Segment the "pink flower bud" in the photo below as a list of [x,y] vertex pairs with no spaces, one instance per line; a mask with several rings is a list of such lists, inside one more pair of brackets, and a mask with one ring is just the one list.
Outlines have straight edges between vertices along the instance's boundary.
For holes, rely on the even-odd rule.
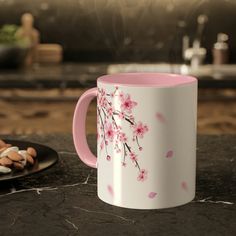
[[125,167],[126,167],[126,163],[124,162],[122,162],[122,166]]

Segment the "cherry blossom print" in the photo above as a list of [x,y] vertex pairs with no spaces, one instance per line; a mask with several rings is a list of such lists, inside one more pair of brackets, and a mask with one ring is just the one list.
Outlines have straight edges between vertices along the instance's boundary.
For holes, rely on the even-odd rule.
[[100,149],[103,150],[104,146],[104,142],[103,140],[100,144]]
[[129,156],[130,154],[130,159],[134,162],[138,160],[137,157],[137,156],[134,152],[130,152]]
[[125,167],[126,167],[126,162],[122,162],[122,166]]
[[114,111],[115,110],[111,107],[110,106],[107,110],[108,116],[112,116]]
[[148,131],[148,128],[146,124],[145,126],[142,122],[138,122],[138,123],[134,125],[134,132],[133,130],[134,136],[136,136],[142,138],[143,138],[144,134]]
[[101,97],[104,97],[106,93],[104,89],[102,87],[100,91]]
[[122,95],[121,100],[121,110],[122,110],[128,113],[131,113],[133,108],[137,105],[137,102],[132,101],[129,94],[125,94],[127,95]]
[[182,181],[181,184],[182,189],[186,191],[188,191],[188,186],[186,181]]
[[113,187],[110,185],[108,185],[107,188],[108,191],[111,196],[113,197],[114,195]]
[[137,176],[138,181],[142,181],[146,180],[147,176],[147,171],[145,169],[141,169],[139,172],[138,178]]
[[[111,142],[112,142],[115,134],[115,132],[111,123],[107,123],[105,126],[105,134],[107,139]],[[106,144],[108,144],[107,141]]]
[[120,119],[124,119],[125,117],[125,113],[123,112],[119,112],[118,116],[119,116]]
[[166,122],[166,120],[163,114],[159,112],[156,113],[156,118],[159,122],[164,123]]
[[121,149],[118,148],[120,147],[116,148],[116,153],[121,153]]
[[127,138],[125,133],[121,132],[119,134],[119,141],[122,142],[127,142]]
[[122,100],[123,100],[124,96],[124,93],[121,91],[120,90],[118,97],[119,95],[119,99]]
[[[121,159],[121,166],[126,167],[130,162],[137,169],[138,175],[138,180],[142,181],[146,180],[147,176],[147,172],[145,169],[141,169],[140,165],[138,161],[138,155],[135,149],[139,149],[137,150],[142,152],[143,148],[139,143],[139,139],[144,137],[144,136],[148,131],[148,127],[140,121],[136,121],[136,120],[133,114],[133,111],[138,104],[131,98],[130,94],[125,93],[121,91],[119,87],[115,87],[114,91],[110,93],[106,92],[103,88],[98,88],[98,98],[97,115],[98,113],[97,126],[98,128],[100,148],[102,152],[105,152],[107,161],[111,161],[113,156],[108,153],[108,148],[111,143],[114,150]],[[130,132],[124,132],[121,125],[118,124],[121,120],[129,125],[130,128]],[[128,140],[129,134],[131,136]],[[129,139],[132,140],[130,144]]]
[[99,105],[103,107],[106,107],[107,106],[107,102],[106,97],[101,96],[100,98],[99,96],[98,103]]
[[157,195],[157,193],[155,192],[150,192],[148,195],[149,198],[152,199],[156,197]]
[[175,153],[171,150],[169,150],[166,154],[166,158],[172,158],[174,154]]
[[134,123],[134,119],[133,115],[130,115],[129,117],[130,121]]

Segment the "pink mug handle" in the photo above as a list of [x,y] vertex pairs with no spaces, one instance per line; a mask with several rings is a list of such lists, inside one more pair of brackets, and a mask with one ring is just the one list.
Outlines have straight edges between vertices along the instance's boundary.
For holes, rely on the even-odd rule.
[[87,142],[86,135],[85,127],[87,110],[89,105],[93,98],[97,97],[97,88],[92,88],[83,93],[78,102],[75,109],[73,120],[73,139],[75,147],[80,159],[87,165],[91,167],[96,168],[97,159],[91,152]]

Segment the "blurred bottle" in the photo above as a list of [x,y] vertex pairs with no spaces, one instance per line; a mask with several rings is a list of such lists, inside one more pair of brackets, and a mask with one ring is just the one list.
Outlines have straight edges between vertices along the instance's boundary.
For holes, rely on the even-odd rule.
[[223,33],[219,33],[217,36],[217,41],[214,45],[213,50],[213,64],[217,65],[226,64],[229,62],[229,49],[228,42],[227,42],[229,37],[228,36],[228,35]]
[[17,37],[21,38],[28,41],[30,46],[30,49],[27,57],[25,63],[26,65],[30,65],[35,61],[37,60],[37,47],[39,43],[40,39],[40,35],[38,30],[34,28],[34,19],[31,13],[26,13],[22,15],[21,20],[21,26],[16,33]]

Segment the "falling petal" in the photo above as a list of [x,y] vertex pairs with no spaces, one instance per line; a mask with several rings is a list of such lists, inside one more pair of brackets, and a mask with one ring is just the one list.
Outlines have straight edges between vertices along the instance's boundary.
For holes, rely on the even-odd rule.
[[157,193],[155,192],[150,192],[148,195],[148,197],[152,199],[156,197]]
[[173,152],[174,151],[170,150],[166,153],[166,158],[170,158],[173,157]]
[[103,150],[104,146],[104,141],[102,141],[100,145],[100,149]]
[[156,115],[156,119],[162,123],[165,123],[166,121],[166,120],[162,113],[157,112]]
[[108,185],[107,187],[109,194],[113,197],[114,194],[113,189],[111,185]]
[[186,182],[184,180],[181,184],[182,190],[183,188],[186,192],[188,189],[188,187]]

